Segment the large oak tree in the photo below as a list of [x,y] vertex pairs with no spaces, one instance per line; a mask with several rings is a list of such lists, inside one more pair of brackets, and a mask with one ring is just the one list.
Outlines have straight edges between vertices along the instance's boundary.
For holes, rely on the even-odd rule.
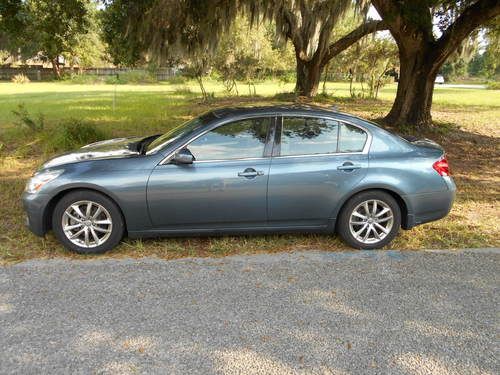
[[136,49],[140,47],[152,55],[164,57],[176,50],[191,53],[216,47],[222,33],[227,31],[239,12],[247,15],[252,22],[259,22],[265,19],[274,21],[276,25],[276,34],[283,39],[291,41],[295,49],[297,78],[296,91],[299,95],[311,97],[317,93],[321,73],[327,63],[341,52],[369,33],[385,28],[382,21],[363,20],[358,27],[334,42],[330,41],[332,33],[338,22],[353,5],[361,14],[367,3],[363,0],[186,0],[148,0],[138,3],[131,0],[113,0],[108,7],[108,19],[111,20],[108,41],[112,46],[117,43],[121,56],[138,56],[128,49],[127,40],[133,41],[132,47]]
[[263,0],[259,1],[250,1],[248,5],[249,12],[253,20],[261,15],[275,22],[278,35],[290,41],[294,46],[296,58],[296,71],[297,77],[295,90],[297,94],[304,96],[311,97],[317,94],[321,74],[330,60],[365,36],[378,30],[386,29],[383,22],[369,20],[361,22],[356,28],[336,41],[331,42],[332,33],[339,21],[351,7],[355,6],[358,13],[363,13],[368,3],[364,1],[340,0]]
[[437,74],[446,60],[474,30],[500,14],[500,0],[446,0],[442,1],[430,0],[371,0],[396,41],[399,50],[400,74],[396,98],[390,111],[386,118],[386,122],[398,125],[426,126],[431,124],[431,110],[434,82]]

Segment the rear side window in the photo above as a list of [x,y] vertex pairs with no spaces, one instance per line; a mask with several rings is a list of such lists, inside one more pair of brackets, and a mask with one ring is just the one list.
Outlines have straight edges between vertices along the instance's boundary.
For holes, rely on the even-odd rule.
[[284,117],[281,141],[281,156],[304,155],[339,153],[362,152],[367,140],[367,133],[363,130],[355,126],[329,119],[306,117]]
[[340,134],[338,148],[338,152],[342,153],[353,152],[359,152],[363,151],[365,144],[367,140],[367,135],[365,131],[357,127],[347,124],[342,123],[340,130]]
[[281,142],[281,156],[333,153],[337,152],[337,148],[339,128],[339,122],[332,120],[319,118],[305,117],[284,117]]

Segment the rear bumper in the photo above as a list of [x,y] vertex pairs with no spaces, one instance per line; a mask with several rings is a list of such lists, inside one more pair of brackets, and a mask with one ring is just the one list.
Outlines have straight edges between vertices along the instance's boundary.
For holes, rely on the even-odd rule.
[[456,187],[451,177],[445,177],[444,179],[449,190],[421,194],[407,195],[403,197],[407,205],[408,213],[406,223],[404,229],[409,229],[415,226],[443,218],[448,215],[452,207],[456,193]]
[[45,219],[45,209],[49,200],[49,197],[43,194],[29,194],[25,192],[22,196],[22,201],[26,216],[25,217],[25,223],[29,230],[33,232],[35,235],[42,236],[46,234],[48,230],[48,226]]

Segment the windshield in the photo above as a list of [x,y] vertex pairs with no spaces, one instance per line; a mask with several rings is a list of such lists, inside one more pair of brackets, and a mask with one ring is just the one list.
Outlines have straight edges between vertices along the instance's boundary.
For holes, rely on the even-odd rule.
[[208,123],[213,117],[212,113],[208,113],[188,121],[175,128],[160,136],[148,145],[146,152],[148,153],[157,151],[159,149],[164,147],[185,135],[186,135],[198,129]]

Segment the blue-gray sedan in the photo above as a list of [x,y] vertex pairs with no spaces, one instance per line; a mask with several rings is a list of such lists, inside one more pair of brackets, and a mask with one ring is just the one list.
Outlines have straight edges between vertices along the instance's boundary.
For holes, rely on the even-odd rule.
[[370,249],[384,247],[395,237],[401,227],[405,229],[446,216],[451,208],[456,190],[443,149],[429,140],[407,140],[384,130],[372,123],[354,116],[325,109],[307,106],[271,106],[246,108],[226,108],[210,111],[162,135],[134,138],[123,138],[94,143],[47,161],[28,182],[23,198],[29,228],[37,235],[44,235],[50,228],[65,247],[80,253],[99,253],[115,247],[126,233],[130,237],[209,235],[292,232],[338,232],[345,242],[355,248]]

